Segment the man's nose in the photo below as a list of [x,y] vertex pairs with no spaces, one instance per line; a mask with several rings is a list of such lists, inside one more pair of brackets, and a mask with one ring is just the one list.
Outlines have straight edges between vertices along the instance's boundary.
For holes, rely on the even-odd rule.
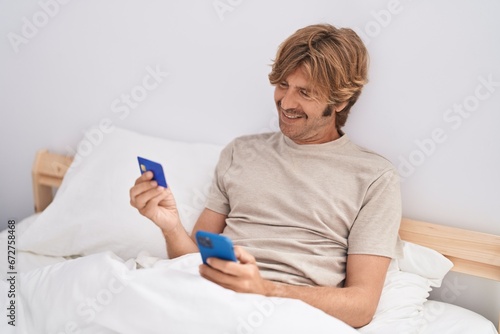
[[283,109],[287,110],[292,109],[296,109],[298,105],[297,100],[295,95],[291,89],[288,89],[281,100],[280,104]]

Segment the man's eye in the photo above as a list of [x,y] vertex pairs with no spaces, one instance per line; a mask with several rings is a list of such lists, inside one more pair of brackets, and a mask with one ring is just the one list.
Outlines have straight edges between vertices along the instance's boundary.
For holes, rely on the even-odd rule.
[[289,85],[285,82],[280,82],[279,85],[280,88],[287,88],[288,86]]
[[304,90],[300,90],[301,95],[306,98],[310,98],[311,97],[308,91]]

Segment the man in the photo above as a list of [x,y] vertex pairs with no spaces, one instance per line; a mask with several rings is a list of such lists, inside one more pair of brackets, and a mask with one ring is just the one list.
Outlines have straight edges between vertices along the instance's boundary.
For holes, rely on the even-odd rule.
[[200,265],[200,272],[203,277],[234,291],[300,299],[355,327],[362,327],[370,322],[376,310],[390,260],[402,254],[398,233],[401,216],[399,181],[397,173],[388,161],[376,154],[353,144],[341,130],[351,107],[356,102],[367,79],[367,51],[359,37],[351,29],[338,29],[329,25],[312,25],[299,30],[280,46],[269,77],[275,88],[274,96],[279,116],[280,132],[240,137],[231,142],[221,153],[210,195],[190,237],[181,224],[171,189],[158,187],[150,172],[139,177],[130,192],[131,204],[161,228],[167,242],[167,250],[170,258],[199,251],[192,237],[198,229],[223,234],[234,240],[238,263],[211,258],[208,265]]

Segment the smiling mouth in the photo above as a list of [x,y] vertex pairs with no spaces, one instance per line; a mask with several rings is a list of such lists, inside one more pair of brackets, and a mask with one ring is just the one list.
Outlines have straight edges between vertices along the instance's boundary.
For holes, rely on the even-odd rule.
[[304,116],[302,115],[296,114],[292,114],[285,112],[287,111],[282,110],[282,113],[286,118],[291,119],[296,119],[301,118]]
[[292,119],[307,118],[307,116],[306,115],[302,113],[298,113],[294,111],[283,109],[280,104],[279,108],[283,116],[287,118],[288,119]]

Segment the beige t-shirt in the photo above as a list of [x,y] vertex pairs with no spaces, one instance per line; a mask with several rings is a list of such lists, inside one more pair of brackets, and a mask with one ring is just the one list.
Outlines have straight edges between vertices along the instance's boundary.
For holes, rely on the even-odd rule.
[[394,258],[401,256],[402,248],[398,233],[401,217],[401,200],[398,174],[390,162],[377,154],[353,144],[346,135],[332,142],[312,145],[298,145],[281,133],[272,133],[246,136],[235,139],[222,151],[215,173],[212,188],[207,200],[206,208],[228,216],[223,234],[232,239],[235,245],[241,245],[256,258],[262,277],[266,279],[298,285],[343,286],[347,254],[370,254]]

